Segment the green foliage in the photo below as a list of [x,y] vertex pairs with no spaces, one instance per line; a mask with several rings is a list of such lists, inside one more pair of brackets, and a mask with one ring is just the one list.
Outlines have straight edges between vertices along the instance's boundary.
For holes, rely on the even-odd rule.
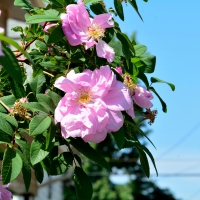
[[75,187],[77,195],[78,200],[91,199],[93,190],[92,188],[92,184],[88,177],[82,169],[78,167],[75,167],[74,173],[74,177]]
[[[116,76],[117,80],[125,83],[129,91],[134,90],[139,79],[146,85],[146,89],[151,91],[157,95],[162,105],[164,113],[168,110],[166,104],[152,86],[155,83],[167,83],[174,92],[175,85],[151,76],[151,85],[145,73],[154,73],[156,65],[156,56],[148,54],[146,45],[136,44],[135,38],[129,38],[126,34],[122,32],[118,23],[113,20],[114,27],[102,30],[100,39],[114,47],[115,57],[113,62],[109,62],[103,58],[99,58],[97,54],[96,47],[85,48],[84,43],[73,47],[66,38],[64,32],[60,15],[66,12],[66,6],[78,3],[74,0],[46,0],[47,5],[46,8],[37,8],[33,7],[29,0],[15,0],[14,5],[19,6],[26,11],[25,18],[27,25],[24,29],[18,25],[11,30],[20,33],[21,41],[20,45],[10,38],[0,35],[0,39],[4,56],[0,56],[0,64],[2,67],[0,70],[0,143],[7,147],[4,150],[0,148],[0,160],[2,160],[2,176],[4,185],[16,179],[22,172],[25,188],[28,193],[32,177],[31,171],[33,170],[38,183],[42,183],[45,170],[49,176],[54,176],[63,174],[67,172],[70,167],[74,168],[74,182],[76,193],[78,200],[102,199],[121,199],[132,200],[132,188],[128,192],[124,192],[124,187],[114,186],[115,190],[110,187],[111,184],[104,179],[103,182],[95,183],[94,177],[87,177],[86,172],[94,166],[93,172],[102,172],[110,173],[115,167],[118,169],[124,169],[123,162],[117,162],[114,157],[126,159],[126,150],[130,151],[136,160],[140,159],[142,168],[147,177],[150,177],[149,163],[148,159],[149,157],[157,173],[157,171],[154,159],[150,151],[140,142],[140,138],[144,137],[154,146],[148,136],[142,131],[140,122],[141,118],[137,116],[134,120],[124,112],[122,112],[124,123],[122,127],[117,131],[112,133],[112,137],[108,136],[105,140],[99,144],[90,144],[79,138],[63,138],[63,130],[60,126],[60,123],[55,122],[54,113],[61,99],[62,98],[70,98],[63,91],[58,89],[54,86],[55,82],[59,77],[66,76],[72,68],[76,73],[80,73],[87,69],[92,71],[108,64]],[[114,8],[107,9],[103,1],[99,0],[84,0],[89,16],[112,12],[124,21],[123,1],[119,0],[113,0],[114,4]],[[94,185],[94,189],[100,188],[105,189],[104,195],[98,195],[96,191],[93,196],[92,182]],[[127,0],[142,19],[135,0]],[[33,72],[30,78],[27,78],[27,74],[24,68],[25,64],[32,68]],[[127,171],[138,165],[134,162],[130,162],[126,167]],[[56,24],[44,32],[44,27],[53,23]],[[60,146],[66,145],[66,151],[60,153]],[[133,102],[135,108],[140,109],[145,119],[145,112]],[[123,74],[118,73],[115,68],[121,66]],[[67,105],[63,105],[62,114],[64,115]],[[13,51],[7,45],[7,44],[15,48]],[[30,45],[36,45],[31,50]],[[120,149],[126,149],[120,152],[116,152]],[[97,80],[101,86],[101,80]],[[65,89],[69,89],[67,83]],[[93,164],[86,162],[88,161],[93,162]],[[94,40],[98,43],[98,38]],[[80,106],[78,102],[76,106]],[[73,195],[69,197],[73,199]]]

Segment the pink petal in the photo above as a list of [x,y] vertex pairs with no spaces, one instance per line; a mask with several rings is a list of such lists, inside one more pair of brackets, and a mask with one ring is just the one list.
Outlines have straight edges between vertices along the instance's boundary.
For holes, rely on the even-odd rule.
[[115,112],[109,110],[107,111],[109,115],[109,119],[108,123],[106,127],[108,133],[113,132],[115,132],[119,130],[123,125],[124,120],[121,112],[119,111],[120,112],[115,111]]
[[56,23],[51,23],[53,24],[49,24],[45,26],[44,30],[47,34],[48,33],[48,29],[57,25],[59,24]]
[[117,80],[115,87],[114,86],[113,90],[110,90],[107,95],[103,98],[104,101],[107,106],[107,108],[114,111],[118,111],[129,110],[131,108],[132,104],[132,100],[129,93],[128,89],[122,82],[118,81]]
[[101,131],[103,132],[98,132],[95,134],[89,134],[84,136],[83,139],[85,142],[90,142],[99,143],[105,139],[107,135],[107,131],[105,130]]
[[97,44],[96,43],[96,47],[97,55],[100,57],[107,59],[108,62],[112,62],[114,59],[115,53],[112,47],[111,47],[106,43],[102,40],[99,40]]
[[91,22],[93,23],[97,23],[95,24],[101,25],[99,26],[103,29],[108,28],[110,28],[114,26],[114,22],[109,20],[113,19],[111,18],[113,17],[112,14],[107,13],[105,14],[100,14],[94,17],[93,21]]

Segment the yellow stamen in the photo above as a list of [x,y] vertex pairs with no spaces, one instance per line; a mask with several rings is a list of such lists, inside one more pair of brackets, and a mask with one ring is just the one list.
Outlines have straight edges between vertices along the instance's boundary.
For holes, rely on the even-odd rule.
[[88,29],[88,33],[89,37],[91,37],[95,40],[96,40],[100,39],[104,37],[104,32],[106,31],[99,26],[101,25],[96,24],[92,24]]

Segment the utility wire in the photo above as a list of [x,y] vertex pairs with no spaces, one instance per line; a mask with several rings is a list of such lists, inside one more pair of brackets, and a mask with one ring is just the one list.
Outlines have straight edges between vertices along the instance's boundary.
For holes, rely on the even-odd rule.
[[165,151],[158,156],[156,160],[160,160],[161,159],[168,154],[178,147],[180,145],[188,138],[194,133],[195,133],[195,132],[200,126],[200,120],[198,123],[194,125],[190,131],[188,132],[179,140],[173,145]]

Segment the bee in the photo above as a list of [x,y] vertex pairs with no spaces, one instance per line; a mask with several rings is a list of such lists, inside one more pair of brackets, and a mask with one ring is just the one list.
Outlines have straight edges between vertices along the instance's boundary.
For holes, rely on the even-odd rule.
[[154,123],[156,116],[158,113],[158,111],[157,110],[153,110],[151,111],[150,109],[146,109],[146,112],[144,112],[144,118],[143,119],[140,123],[140,124],[146,120],[149,120],[148,124],[151,125],[153,124],[151,123]]

